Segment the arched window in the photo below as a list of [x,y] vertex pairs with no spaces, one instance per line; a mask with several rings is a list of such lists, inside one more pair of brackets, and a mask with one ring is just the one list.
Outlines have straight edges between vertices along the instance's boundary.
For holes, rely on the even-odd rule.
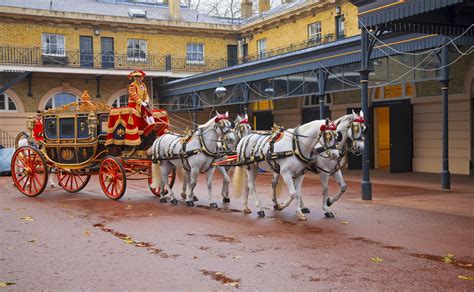
[[112,104],[112,106],[113,108],[124,107],[128,105],[128,94],[126,94],[119,96]]
[[15,102],[11,97],[6,94],[0,94],[0,112],[8,111],[9,112],[18,112],[18,108]]
[[76,102],[80,99],[77,96],[69,93],[63,92],[56,94],[49,99],[46,104],[45,107],[46,110],[56,108],[66,104],[68,104],[72,102]]

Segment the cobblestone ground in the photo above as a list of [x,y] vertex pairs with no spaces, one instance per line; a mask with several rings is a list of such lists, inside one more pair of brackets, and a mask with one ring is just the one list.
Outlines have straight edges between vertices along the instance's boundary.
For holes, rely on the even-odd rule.
[[[29,198],[22,195],[12,186],[10,177],[0,177],[0,287],[7,282],[12,283],[4,290],[200,290],[213,291],[228,289],[277,291],[300,290],[414,290],[418,291],[449,290],[474,291],[474,261],[474,198],[472,182],[468,179],[448,192],[438,191],[438,185],[420,175],[402,176],[390,179],[374,178],[374,201],[360,201],[358,173],[348,173],[348,190],[341,200],[332,206],[336,214],[335,219],[325,219],[322,211],[319,178],[311,174],[305,179],[303,193],[306,205],[311,211],[306,222],[299,222],[294,211],[294,204],[282,212],[273,211],[270,195],[270,175],[259,175],[257,191],[265,206],[266,218],[258,218],[251,198],[253,214],[247,215],[242,212],[241,198],[231,197],[231,205],[223,205],[219,197],[219,210],[209,210],[204,178],[200,178],[196,194],[201,198],[196,207],[190,209],[182,201],[176,206],[161,203],[149,191],[145,181],[129,181],[126,195],[118,202],[106,199],[95,176],[81,193],[70,194],[60,189],[48,189],[38,198]],[[213,192],[219,195],[221,179],[217,173]],[[330,190],[332,194],[336,191],[337,185],[332,181]]]

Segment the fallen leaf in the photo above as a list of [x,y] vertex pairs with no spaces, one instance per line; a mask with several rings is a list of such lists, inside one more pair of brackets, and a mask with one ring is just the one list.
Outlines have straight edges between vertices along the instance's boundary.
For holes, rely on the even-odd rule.
[[133,209],[133,205],[127,205],[125,209]]
[[238,260],[242,257],[240,256],[233,256],[232,259],[237,260]]
[[61,207],[67,208],[71,206],[68,204],[63,204],[62,203]]
[[342,222],[340,223],[346,225],[350,223],[347,221],[340,221]]
[[443,256],[441,260],[445,263],[447,264],[452,263],[454,259],[454,255],[450,253],[446,254],[448,255]]
[[379,263],[377,262],[381,262],[384,260],[382,258],[378,257],[374,257],[370,259],[373,261],[371,262]]
[[13,282],[4,282],[0,281],[0,287],[3,287],[1,288],[6,287],[11,285],[15,285],[17,283]]
[[457,263],[458,266],[465,267],[471,267],[474,265],[470,264]]
[[133,244],[136,242],[129,236],[125,237],[124,236],[123,241],[128,244]]
[[221,272],[215,272],[215,275],[225,275]]
[[24,216],[26,217],[21,217],[22,220],[29,221],[34,221],[34,218],[30,216]]
[[12,209],[10,208],[5,208],[2,210],[9,211]]
[[474,278],[472,276],[458,275],[458,279],[465,280],[474,280]]
[[84,236],[88,237],[92,236],[92,234],[89,230],[85,230],[83,233]]
[[26,208],[17,208],[18,211],[22,211],[26,210]]
[[239,287],[239,283],[237,282],[227,282],[229,283],[224,283],[224,285],[225,285],[237,288]]
[[29,243],[35,243],[36,241],[36,239],[32,239],[27,241]]

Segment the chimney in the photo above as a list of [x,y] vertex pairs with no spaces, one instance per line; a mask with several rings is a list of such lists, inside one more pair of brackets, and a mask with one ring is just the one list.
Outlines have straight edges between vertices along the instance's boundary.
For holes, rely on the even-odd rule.
[[181,19],[180,0],[169,0],[165,1],[168,2],[169,12],[170,18],[173,20],[179,20]]
[[270,9],[270,0],[259,0],[259,5],[258,9],[260,14]]
[[253,13],[252,8],[253,4],[251,0],[242,0],[241,5],[241,18],[247,19],[247,18],[251,17]]

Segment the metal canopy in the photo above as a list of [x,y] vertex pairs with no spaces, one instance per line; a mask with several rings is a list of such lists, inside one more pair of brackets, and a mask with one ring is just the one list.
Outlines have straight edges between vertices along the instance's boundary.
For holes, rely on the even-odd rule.
[[[459,35],[469,27],[472,23],[472,16],[474,13],[474,5],[473,1],[467,0],[381,0],[377,1],[371,0],[350,0],[353,4],[359,7],[359,19],[366,27],[373,28],[377,26],[384,25],[386,29],[395,32],[432,33],[447,35]],[[474,35],[473,29],[465,35]]]
[[[196,75],[178,80],[169,82],[159,87],[160,97],[167,97],[190,93],[209,89],[213,89],[219,86],[219,77],[222,77],[222,85],[226,86],[270,78],[279,76],[316,70],[324,67],[328,68],[332,67],[356,62],[360,62],[361,53],[360,46],[360,36],[356,36],[317,47],[311,48],[235,66],[224,69]],[[380,37],[384,42],[397,50],[408,52],[433,48],[442,43],[444,39],[442,36],[432,35],[410,34],[392,34]],[[383,57],[387,54],[393,55],[396,54],[393,50],[388,49],[383,45],[375,47],[371,57],[373,59]],[[457,43],[462,44],[470,42],[469,38],[460,38]]]

